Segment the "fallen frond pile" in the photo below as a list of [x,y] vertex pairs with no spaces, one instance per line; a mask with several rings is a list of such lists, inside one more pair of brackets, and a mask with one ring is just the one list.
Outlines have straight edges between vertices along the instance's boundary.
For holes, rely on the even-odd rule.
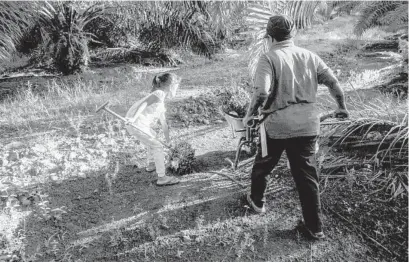
[[[372,173],[368,180],[368,183],[374,183],[378,186],[379,190],[385,190],[389,193],[391,198],[395,198],[399,196],[407,196],[408,184],[408,116],[406,115],[401,122],[395,122],[377,119],[359,119],[352,122],[341,130],[337,127],[337,132],[328,133],[320,142],[327,142],[329,147],[323,154],[322,150],[318,158],[322,166],[322,172],[329,174],[340,173],[338,172],[347,173],[351,169],[371,169]],[[340,150],[344,153],[342,157],[335,153]],[[329,148],[334,150],[329,156]]]
[[169,162],[170,164],[169,169],[173,172],[179,175],[184,175],[193,172],[193,170],[195,162],[195,151],[189,143],[185,141],[183,141],[175,145],[170,151],[169,158]]
[[127,48],[121,47],[116,48],[110,48],[104,49],[96,53],[91,56],[92,61],[96,62],[115,63],[124,63],[126,62],[131,63],[135,63],[147,66],[151,65],[170,66],[175,66],[181,63],[181,61],[175,57],[175,55],[169,53],[157,51],[153,51],[145,50],[134,47]]

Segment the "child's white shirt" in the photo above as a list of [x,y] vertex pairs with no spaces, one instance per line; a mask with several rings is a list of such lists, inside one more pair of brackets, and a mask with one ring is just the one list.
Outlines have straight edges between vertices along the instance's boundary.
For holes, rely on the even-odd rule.
[[159,99],[159,102],[156,102],[146,107],[140,114],[133,124],[137,126],[141,130],[146,133],[150,135],[155,136],[155,132],[151,129],[151,125],[160,119],[161,115],[165,114],[166,110],[164,102],[166,96],[165,91],[157,90],[139,100],[135,103],[131,107],[126,114],[126,118],[133,118],[137,111],[139,106],[145,99],[153,94]]

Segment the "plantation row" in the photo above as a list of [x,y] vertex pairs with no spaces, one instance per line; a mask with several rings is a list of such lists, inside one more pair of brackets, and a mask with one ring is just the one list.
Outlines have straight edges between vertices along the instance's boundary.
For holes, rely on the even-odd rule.
[[15,51],[29,55],[30,65],[65,74],[70,74],[81,71],[88,66],[90,62],[131,62],[146,65],[176,65],[182,62],[173,50],[188,49],[195,53],[211,57],[225,47],[251,46],[251,56],[250,66],[253,67],[263,47],[262,37],[268,17],[274,14],[281,13],[289,15],[295,20],[299,29],[309,27],[314,23],[321,23],[338,15],[360,12],[360,18],[355,27],[355,34],[360,35],[370,27],[382,25],[391,27],[391,31],[406,28],[408,3],[404,1],[381,2],[335,1],[255,1],[184,1],[166,2],[162,1],[130,2],[96,2],[92,3],[78,2],[52,1],[54,2],[0,2],[0,59],[7,62]]

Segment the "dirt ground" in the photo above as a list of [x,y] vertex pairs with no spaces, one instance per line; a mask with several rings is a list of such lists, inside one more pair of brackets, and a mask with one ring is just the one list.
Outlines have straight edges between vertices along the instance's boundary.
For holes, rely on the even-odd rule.
[[[378,261],[396,259],[396,257],[373,252],[373,247],[360,235],[346,227],[324,207],[323,212],[324,229],[327,237],[324,241],[314,242],[307,239],[295,228],[301,217],[300,205],[293,181],[283,158],[271,177],[269,188],[271,192],[267,197],[267,213],[263,215],[253,214],[243,198],[249,187],[249,178],[245,176],[236,179],[245,184],[246,190],[225,177],[210,172],[230,167],[225,158],[234,159],[237,143],[225,121],[190,127],[178,127],[176,123],[171,126],[171,137],[175,140],[188,140],[196,150],[197,164],[194,173],[181,177],[181,183],[175,186],[159,187],[155,185],[156,175],[145,171],[143,167],[132,165],[121,159],[115,159],[119,153],[108,156],[109,164],[77,176],[45,180],[42,184],[28,185],[29,191],[41,193],[41,199],[47,202],[42,205],[27,206],[18,213],[7,213],[8,219],[21,219],[18,229],[24,229],[24,255],[17,254],[15,260],[54,261]],[[176,100],[183,100],[215,88],[229,85],[233,78],[239,81],[247,75],[247,59],[243,56],[244,52],[231,50],[214,61],[204,60],[194,65],[186,65],[172,70],[183,78],[180,90]],[[338,65],[341,71],[341,81],[348,79],[351,70],[363,70],[384,67],[396,63],[392,58],[379,64],[368,64],[365,58],[347,57]],[[325,57],[336,51],[341,40],[299,39],[298,45],[307,47]],[[97,136],[87,136],[87,127],[92,126],[94,120],[102,118],[100,114],[90,113],[81,126],[81,148],[83,152],[95,148],[102,139]],[[32,147],[49,137],[40,136],[36,139],[30,136],[18,138],[28,146]],[[344,17],[329,22],[328,29],[345,24]],[[2,145],[17,139],[3,136]],[[47,132],[47,125],[40,126],[36,132]],[[126,109],[118,106],[114,109],[123,114]],[[127,139],[117,139],[117,144],[125,144]],[[164,69],[157,69],[148,73],[153,74]],[[72,136],[71,141],[77,140],[77,136]],[[83,161],[85,165],[97,165]],[[241,161],[250,157],[243,155]],[[92,69],[96,72],[104,69]],[[349,84],[342,82],[345,88]],[[78,156],[72,160],[81,160]],[[58,137],[58,132],[52,136]]]

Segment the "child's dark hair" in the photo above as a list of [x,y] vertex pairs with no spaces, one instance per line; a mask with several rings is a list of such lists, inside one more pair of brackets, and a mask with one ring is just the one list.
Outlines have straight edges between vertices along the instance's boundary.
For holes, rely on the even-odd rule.
[[176,74],[172,73],[165,73],[157,75],[153,78],[152,87],[152,91],[161,90],[166,90],[169,86],[173,84],[177,84],[180,80],[180,79]]

